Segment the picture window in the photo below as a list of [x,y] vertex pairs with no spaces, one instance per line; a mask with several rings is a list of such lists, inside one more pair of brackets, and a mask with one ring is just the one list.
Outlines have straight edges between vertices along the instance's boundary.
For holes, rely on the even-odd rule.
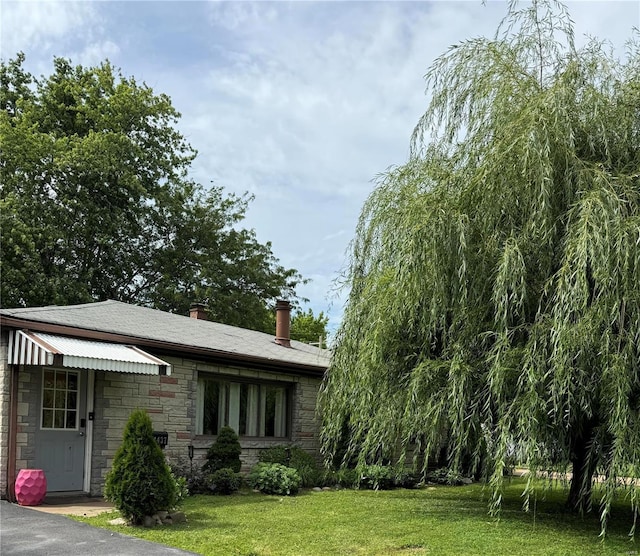
[[241,382],[229,381],[205,376],[198,379],[197,434],[216,435],[222,426],[231,426],[240,437],[286,438],[288,434],[289,410],[289,390],[287,386],[279,384]]

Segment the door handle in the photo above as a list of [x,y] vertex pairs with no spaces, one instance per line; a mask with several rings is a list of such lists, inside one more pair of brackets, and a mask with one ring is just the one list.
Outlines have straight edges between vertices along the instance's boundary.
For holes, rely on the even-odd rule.
[[80,436],[84,436],[85,433],[81,431],[79,433]]

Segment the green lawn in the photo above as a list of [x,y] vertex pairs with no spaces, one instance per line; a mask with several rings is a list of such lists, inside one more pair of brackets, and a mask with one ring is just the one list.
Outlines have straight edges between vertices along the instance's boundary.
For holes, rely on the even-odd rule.
[[206,555],[383,555],[388,554],[405,555],[637,555],[640,551],[640,541],[630,542],[627,535],[632,521],[630,511],[623,503],[616,510],[605,542],[598,539],[599,525],[596,515],[582,518],[565,514],[562,510],[563,492],[554,492],[544,501],[537,501],[535,516],[520,511],[522,484],[516,483],[507,489],[500,522],[487,515],[486,494],[479,485],[459,487],[430,487],[418,490],[304,492],[294,497],[267,496],[246,491],[232,496],[197,496],[189,498],[183,506],[189,523],[152,529],[107,526],[107,522],[118,514],[106,514],[93,518],[81,518],[87,523]]

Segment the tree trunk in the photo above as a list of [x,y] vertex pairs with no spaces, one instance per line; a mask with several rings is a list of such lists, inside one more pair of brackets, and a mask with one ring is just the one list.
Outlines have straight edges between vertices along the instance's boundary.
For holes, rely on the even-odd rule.
[[597,458],[588,459],[589,447],[593,439],[594,431],[594,427],[592,423],[588,423],[583,430],[573,439],[572,446],[571,460],[573,471],[567,505],[570,509],[581,513],[585,513],[591,511],[592,484],[593,476],[597,466]]

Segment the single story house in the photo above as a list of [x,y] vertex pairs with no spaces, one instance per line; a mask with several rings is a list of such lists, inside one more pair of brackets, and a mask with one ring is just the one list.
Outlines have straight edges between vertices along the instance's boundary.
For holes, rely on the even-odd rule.
[[130,412],[138,407],[147,410],[155,430],[167,439],[166,456],[187,461],[189,451],[195,454],[193,465],[199,465],[221,426],[233,426],[240,436],[244,470],[256,463],[259,450],[273,445],[294,443],[318,456],[319,430],[315,415],[317,392],[329,362],[329,351],[289,339],[290,305],[279,300],[275,336],[208,321],[203,305],[194,304],[189,317],[114,301],[106,301],[79,305],[0,309],[0,497],[12,499],[16,474],[23,468],[44,468],[49,492],[74,492],[100,495]]

